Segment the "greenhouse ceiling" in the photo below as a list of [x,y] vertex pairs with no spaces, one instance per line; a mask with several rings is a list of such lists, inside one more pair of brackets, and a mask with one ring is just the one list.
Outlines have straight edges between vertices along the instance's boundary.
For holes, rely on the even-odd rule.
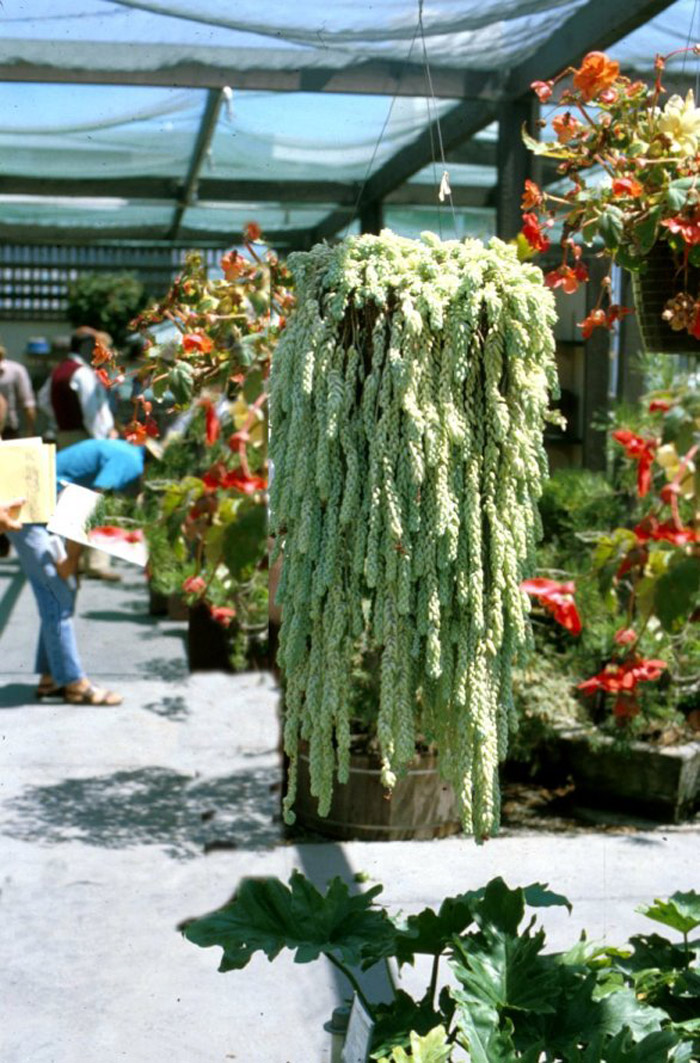
[[[0,242],[22,243],[194,242],[221,247],[236,242],[245,223],[255,220],[278,248],[301,247],[359,226],[371,230],[383,222],[400,231],[448,226],[462,233],[493,230],[497,196],[519,200],[516,173],[507,167],[523,115],[532,113],[530,82],[549,78],[593,48],[608,48],[627,71],[651,71],[655,52],[668,52],[700,37],[696,0],[519,0],[305,0],[300,4],[219,0],[4,0],[0,9]],[[690,58],[673,77],[695,85],[698,59]],[[438,204],[438,185],[447,168],[453,203]]]

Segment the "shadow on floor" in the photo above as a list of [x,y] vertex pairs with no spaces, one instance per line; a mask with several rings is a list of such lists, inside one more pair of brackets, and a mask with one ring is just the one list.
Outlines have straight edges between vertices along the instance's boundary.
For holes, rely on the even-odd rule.
[[25,707],[29,705],[35,705],[40,708],[44,703],[37,701],[36,694],[37,682],[28,684],[20,683],[9,683],[0,687],[0,709],[7,709]]
[[176,860],[186,860],[217,849],[258,849],[280,844],[278,772],[267,765],[201,781],[166,768],[154,767],[82,779],[67,779],[54,785],[25,788],[23,793],[5,803],[0,833],[18,840],[49,845],[78,841],[88,845],[113,849],[123,849],[155,844]]

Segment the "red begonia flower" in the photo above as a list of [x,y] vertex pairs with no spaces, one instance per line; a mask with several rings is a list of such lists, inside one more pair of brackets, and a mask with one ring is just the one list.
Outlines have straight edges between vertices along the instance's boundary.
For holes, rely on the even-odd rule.
[[561,625],[573,635],[579,635],[582,629],[581,621],[574,600],[575,586],[573,582],[562,583],[542,578],[533,578],[522,582],[520,586],[522,590],[536,598],[545,609],[552,614],[554,620]]
[[184,352],[196,352],[206,354],[212,350],[214,345],[212,340],[209,336],[196,332],[183,335],[182,341]]

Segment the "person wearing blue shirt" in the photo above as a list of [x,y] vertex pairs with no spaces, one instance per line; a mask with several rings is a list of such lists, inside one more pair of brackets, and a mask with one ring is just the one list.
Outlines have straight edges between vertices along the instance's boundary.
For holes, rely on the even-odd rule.
[[56,474],[58,480],[97,490],[125,491],[137,486],[144,471],[145,447],[132,444],[120,439],[88,439],[72,445],[58,452],[56,456]]

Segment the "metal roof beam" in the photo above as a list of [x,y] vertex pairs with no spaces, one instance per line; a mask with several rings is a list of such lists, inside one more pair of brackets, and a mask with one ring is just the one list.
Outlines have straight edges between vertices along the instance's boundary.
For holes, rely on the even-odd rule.
[[208,93],[207,101],[194,148],[180,201],[175,210],[168,238],[175,242],[178,237],[185,211],[196,201],[198,185],[201,169],[209,151],[212,139],[214,135],[224,97],[224,89],[211,89]]
[[510,98],[518,98],[529,91],[533,80],[549,80],[570,65],[576,65],[586,53],[592,50],[604,50],[649,21],[672,4],[675,0],[627,0],[623,3],[612,3],[608,0],[588,0],[589,1],[563,23],[532,56],[512,70],[506,84],[506,95]]
[[[315,181],[283,181],[229,180],[221,178],[201,178],[198,183],[198,201],[200,205],[206,203],[244,204],[253,211],[257,203],[272,203],[305,205],[309,203],[353,209],[358,199],[359,185],[351,183]],[[147,177],[119,179],[48,178],[0,175],[0,195],[26,195],[63,198],[122,198],[130,200],[168,201],[185,197],[181,183],[168,179]],[[391,203],[422,205],[435,203],[437,193],[433,184],[412,182],[402,186],[387,196],[385,201]],[[453,182],[453,191],[461,206],[480,206],[488,187],[464,185]]]
[[[350,93],[424,97],[426,92],[426,76],[423,63],[381,58],[357,61],[331,57],[319,66],[316,55],[310,61],[303,52],[293,53],[297,64],[294,68],[279,68],[280,51],[272,49],[247,50],[133,42],[123,51],[105,42],[70,42],[5,39],[0,42],[0,81],[100,84],[124,84],[211,89],[231,88],[258,91]],[[494,99],[501,96],[508,71],[466,70],[462,67],[443,67],[431,64],[433,91],[437,97],[456,99],[471,97]]]

